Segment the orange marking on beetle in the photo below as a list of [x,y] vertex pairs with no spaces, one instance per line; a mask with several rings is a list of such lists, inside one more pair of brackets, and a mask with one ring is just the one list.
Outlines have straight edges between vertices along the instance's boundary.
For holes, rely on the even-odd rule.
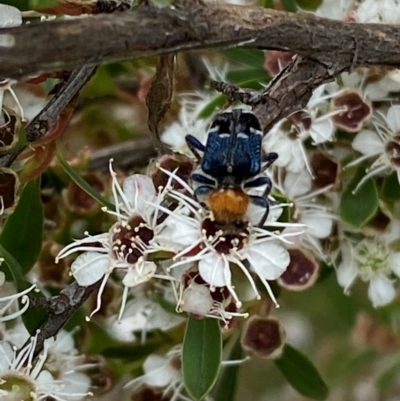
[[233,223],[238,221],[242,221],[248,209],[250,201],[249,196],[240,189],[220,189],[210,193],[207,200],[207,205],[213,214],[216,221],[226,223]]

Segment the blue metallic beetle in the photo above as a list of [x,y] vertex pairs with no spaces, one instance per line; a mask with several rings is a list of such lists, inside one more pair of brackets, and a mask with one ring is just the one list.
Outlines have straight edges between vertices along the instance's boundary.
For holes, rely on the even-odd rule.
[[[264,224],[269,212],[269,206],[268,195],[271,189],[271,181],[266,175],[261,175],[279,156],[275,153],[262,154],[262,139],[263,135],[259,121],[254,114],[237,109],[231,112],[225,112],[216,117],[211,126],[208,135],[207,142],[205,146],[196,138],[191,135],[186,135],[186,142],[198,161],[201,169],[201,173],[196,172],[191,175],[192,181],[196,184],[195,195],[196,199],[205,198],[206,204],[218,222],[229,224],[243,221],[250,203],[266,208],[259,225]],[[262,196],[249,195],[244,190],[265,185],[266,187]]]

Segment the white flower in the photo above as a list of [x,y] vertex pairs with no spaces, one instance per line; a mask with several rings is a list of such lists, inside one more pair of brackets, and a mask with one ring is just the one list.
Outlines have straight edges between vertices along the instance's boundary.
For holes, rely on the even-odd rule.
[[[366,238],[354,246],[348,241],[344,241],[341,249],[342,261],[337,269],[338,282],[344,289],[346,294],[358,276],[365,282],[369,282],[368,295],[374,306],[377,307],[385,305],[391,302],[395,296],[395,289],[391,276],[393,273],[400,278],[400,252],[394,252],[390,249],[391,231],[389,233],[378,238]],[[390,230],[398,230],[398,224],[392,222],[392,226]]]
[[365,101],[377,101],[388,100],[388,96],[390,92],[395,92],[400,90],[400,85],[399,70],[386,70],[378,71],[382,73],[382,77],[379,79],[376,75],[372,75],[372,79],[368,79],[369,77],[370,69],[360,69],[359,72],[353,72],[351,73],[345,72],[340,75],[340,79],[344,86],[340,86],[337,82],[333,82],[326,84],[326,90],[333,95],[339,93],[344,90],[354,89],[361,92]]
[[[182,276],[178,288],[177,310],[180,312],[184,311],[197,317],[207,317],[219,319],[225,323],[225,327],[229,329],[229,324],[234,317],[248,318],[248,313],[243,313],[237,312],[237,306],[233,303],[232,296],[227,287],[222,287],[216,288],[211,291],[210,286],[199,274],[196,264],[194,264],[188,269],[186,265],[182,265],[186,271]],[[174,274],[180,268],[176,268],[172,270]]]
[[328,113],[328,104],[326,101],[332,95],[324,96],[325,86],[323,85],[314,91],[313,95],[305,109],[294,113],[274,126],[264,139],[263,144],[265,152],[277,152],[279,156],[274,165],[280,167],[284,167],[290,171],[297,173],[300,172],[306,168],[312,177],[311,167],[310,168],[304,143],[305,140],[311,137],[314,144],[319,144],[327,141],[331,141],[335,131],[335,127],[331,118],[343,110],[336,110]]
[[[147,357],[143,365],[144,374],[141,376],[127,383],[125,387],[130,387],[134,393],[143,385],[147,386],[156,390],[162,390],[162,395],[171,401],[183,400],[184,401],[191,401],[192,399],[182,394],[184,387],[181,366],[182,348],[180,344],[174,347],[164,356],[152,354]],[[230,366],[240,364],[248,359],[248,357],[242,360],[222,361],[221,366]]]
[[[83,378],[81,374],[77,373],[62,376],[56,379],[44,366],[48,357],[49,348],[53,345],[54,340],[45,340],[43,354],[38,357],[36,361],[32,359],[36,345],[36,336],[28,344],[18,351],[7,342],[3,341],[0,342],[0,399],[15,400],[31,400],[43,401],[50,397],[59,401],[78,401],[93,393],[88,392],[89,382]],[[79,370],[79,365],[74,368]]]
[[35,84],[17,83],[9,91],[4,94],[4,105],[15,112],[16,114],[20,115],[23,120],[30,123],[36,116],[47,104],[47,93]]
[[345,21],[349,18],[351,14],[351,10],[354,4],[355,0],[324,0],[319,7],[315,13],[317,16]]
[[[283,184],[278,184],[278,188],[287,195],[294,205],[295,209],[294,220],[304,226],[303,231],[297,237],[293,237],[292,240],[296,245],[309,249],[321,259],[326,260],[327,256],[322,249],[320,241],[326,238],[331,234],[334,222],[337,218],[325,204],[321,204],[317,200],[320,196],[326,193],[331,189],[332,185],[311,192],[312,182],[312,177],[305,171],[295,174],[287,171]],[[296,229],[290,227],[284,230],[284,234],[290,232]]]
[[182,351],[181,346],[176,346],[167,353],[165,357],[152,354],[147,357],[143,365],[144,374],[141,376],[127,383],[125,387],[133,387],[133,391],[135,391],[142,385],[146,385],[152,388],[161,389],[163,390],[163,396],[171,396],[170,400],[191,400],[188,398],[183,396],[181,393],[184,387],[181,369],[181,355]]
[[395,24],[399,24],[400,20],[400,0],[363,0],[356,8],[354,12],[354,17],[357,23],[372,23]]
[[[200,142],[204,143],[207,137],[208,129],[210,125],[210,118],[201,118],[201,114],[205,108],[211,104],[215,97],[215,92],[197,91],[183,93],[180,98],[180,110],[178,120],[167,127],[161,136],[163,142],[170,146],[173,151],[185,154],[189,156],[193,156],[185,141],[185,137],[189,134],[195,136]],[[228,71],[229,65],[225,64],[221,69],[215,67],[215,62],[211,63],[206,59],[202,60],[208,72],[209,77],[213,80],[226,82],[226,75]]]
[[[166,227],[162,235],[163,245],[178,252],[173,258],[175,262],[169,269],[187,263],[198,262],[199,273],[203,280],[210,285],[211,292],[215,287],[227,287],[239,309],[241,304],[232,285],[230,263],[236,264],[242,271],[250,283],[256,296],[260,297],[253,278],[250,271],[255,272],[266,288],[272,299],[276,301],[267,280],[275,280],[284,272],[290,261],[289,252],[281,245],[281,241],[288,243],[286,236],[298,235],[298,232],[285,235],[281,235],[262,228],[254,227],[249,223],[245,222],[232,231],[219,225],[207,211],[203,209],[199,203],[191,198],[171,189],[169,195],[177,200],[182,206],[173,211],[163,210],[171,215],[165,221]],[[166,171],[173,177],[193,196],[193,190],[178,177]],[[290,226],[290,224],[268,221],[268,226],[283,227]],[[184,214],[185,207],[192,213],[193,217]]]
[[114,270],[121,271],[125,274],[122,281],[124,288],[120,317],[121,317],[128,295],[128,289],[153,278],[172,279],[168,276],[157,273],[157,266],[154,262],[146,260],[149,254],[158,250],[157,241],[163,226],[157,223],[157,219],[160,205],[164,198],[165,191],[157,193],[153,183],[149,177],[141,175],[134,175],[127,178],[121,188],[110,165],[110,170],[112,177],[112,187],[116,211],[103,210],[115,216],[118,220],[107,233],[86,237],[67,246],[58,254],[56,261],[78,251],[84,251],[72,264],[71,271],[80,286],[88,286],[102,279],[98,295],[97,308],[92,312],[91,316],[101,308],[101,296],[109,277]]
[[184,318],[175,314],[167,312],[160,304],[154,300],[155,295],[174,305],[176,298],[172,286],[162,286],[161,283],[157,287],[149,291],[148,285],[144,284],[135,287],[134,298],[128,301],[125,308],[124,316],[119,319],[113,317],[106,320],[104,328],[108,331],[110,335],[122,341],[134,341],[137,339],[134,333],[139,332],[141,336],[140,341],[145,344],[147,333],[157,329],[166,331],[182,323]]
[[383,120],[384,124],[378,121],[373,122],[375,130],[364,130],[359,132],[353,140],[352,147],[363,155],[345,167],[353,166],[360,163],[369,158],[375,157],[376,159],[367,170],[367,173],[357,185],[355,192],[370,178],[374,176],[378,176],[385,172],[392,171],[396,171],[400,183],[400,105],[393,105],[388,109],[386,117],[380,113],[380,115]]
[[197,117],[193,111],[189,111],[186,105],[182,103],[178,121],[173,123],[166,129],[162,135],[163,142],[170,146],[173,151],[192,156],[192,154],[185,141],[185,136],[188,134],[194,135],[198,139],[203,142],[206,137],[209,121],[204,119],[197,119]]

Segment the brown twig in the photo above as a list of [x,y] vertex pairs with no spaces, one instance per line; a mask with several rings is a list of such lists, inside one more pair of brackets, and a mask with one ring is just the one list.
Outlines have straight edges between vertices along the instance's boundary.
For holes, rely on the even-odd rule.
[[[35,358],[43,349],[45,339],[56,336],[59,332],[78,309],[88,298],[93,292],[99,288],[102,280],[101,280],[87,287],[80,286],[75,282],[69,285],[61,291],[59,295],[47,299],[43,298],[32,298],[31,300],[32,304],[45,310],[48,314],[48,320],[42,325],[38,331],[35,351],[34,356]],[[29,338],[21,349],[31,341]]]
[[156,156],[157,154],[151,141],[146,137],[120,143],[97,150],[92,152],[89,159],[88,169],[94,171],[107,172],[109,169],[109,160],[114,159],[113,167],[116,169],[121,169],[125,171],[129,169],[146,166],[151,158]]
[[265,134],[281,119],[288,116],[294,112],[305,107],[312,94],[313,90],[322,84],[331,81],[339,72],[316,61],[308,60],[295,56],[290,64],[279,73],[264,91],[259,91],[241,89],[226,83],[218,82],[213,82],[212,85],[215,89],[227,95],[230,100],[237,101],[250,105],[260,121]]
[[289,13],[256,7],[249,7],[212,3],[208,4],[195,4],[187,8],[171,6],[140,6],[134,11],[110,15],[97,15],[81,19],[51,21],[2,30],[0,36],[0,76],[14,78],[51,71],[81,66],[91,60],[95,63],[174,53],[185,50],[234,46],[286,50],[306,58],[311,58],[339,72],[360,66],[381,65],[400,67],[400,53],[398,47],[400,40],[400,26],[372,24],[358,24],[320,18],[304,13]]
[[[27,142],[33,142],[43,137],[56,123],[61,113],[74,98],[95,72],[96,66],[87,65],[81,68],[78,68],[73,71],[65,82],[57,91],[57,92],[52,99],[40,113],[30,122],[26,128]],[[0,166],[10,167],[16,159],[27,146],[20,146],[19,148],[8,154],[0,156]]]

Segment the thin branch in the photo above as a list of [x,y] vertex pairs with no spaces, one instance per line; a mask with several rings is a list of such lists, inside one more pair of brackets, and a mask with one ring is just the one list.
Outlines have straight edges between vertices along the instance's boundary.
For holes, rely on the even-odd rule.
[[92,171],[109,172],[109,160],[114,159],[113,167],[116,169],[128,170],[135,167],[143,167],[148,165],[149,160],[157,155],[157,153],[151,141],[146,137],[115,144],[92,152],[89,157],[88,170]]
[[[37,299],[38,303],[35,302],[35,298],[30,299],[34,305],[43,309],[48,313],[49,317],[47,321],[38,329],[37,340],[34,357],[36,357],[43,350],[44,342],[47,338],[55,337],[73,315],[95,290],[99,289],[102,279],[97,282],[87,287],[80,286],[75,282],[69,285],[61,291],[59,295],[46,299],[41,298]],[[21,349],[31,341],[29,338]]]
[[[28,125],[26,128],[27,140],[29,142],[33,142],[43,137],[57,122],[58,118],[62,112],[70,103],[92,76],[97,66],[87,65],[81,68],[77,68],[71,73],[69,77],[46,106]],[[0,156],[0,166],[10,167],[16,159],[27,146],[20,146],[19,148],[8,154]]]
[[305,107],[311,97],[313,90],[322,84],[333,80],[338,71],[328,68],[324,65],[316,61],[308,60],[295,56],[290,64],[280,72],[280,74],[274,78],[265,90],[259,92],[252,90],[241,89],[226,83],[218,82],[213,82],[212,85],[215,89],[227,95],[230,100],[237,101],[250,105],[260,121],[265,134],[281,119],[288,116],[294,112]]
[[86,18],[51,21],[2,30],[0,36],[0,77],[19,78],[29,75],[81,66],[91,60],[96,64],[119,60],[173,53],[184,50],[236,46],[286,50],[306,58],[311,58],[338,71],[349,70],[356,67],[373,65],[400,66],[400,26],[372,24],[359,24],[319,18],[307,13],[289,13],[261,8],[211,3],[209,4],[194,4],[190,7],[182,8],[171,5],[161,6],[139,6],[136,10],[116,15],[97,15]]

